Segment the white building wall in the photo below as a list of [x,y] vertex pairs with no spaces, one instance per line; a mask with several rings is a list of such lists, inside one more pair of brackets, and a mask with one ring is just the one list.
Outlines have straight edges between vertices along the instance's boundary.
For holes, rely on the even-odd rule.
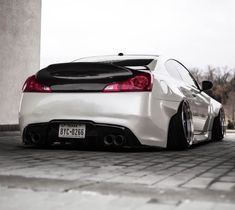
[[41,6],[41,0],[0,0],[0,125],[18,124],[18,111],[22,85],[26,78],[30,75],[34,73],[39,69],[40,61],[40,40]]

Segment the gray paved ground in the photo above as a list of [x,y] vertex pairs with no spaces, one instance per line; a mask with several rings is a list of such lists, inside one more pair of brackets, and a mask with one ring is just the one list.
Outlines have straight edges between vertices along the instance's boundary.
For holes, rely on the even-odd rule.
[[57,147],[47,150],[23,147],[20,142],[19,132],[0,132],[0,210],[13,209],[69,209],[91,209],[95,208],[108,209],[193,209],[235,209],[235,133],[229,133],[224,141],[203,144],[186,151],[172,151],[153,149],[98,150],[85,148]]

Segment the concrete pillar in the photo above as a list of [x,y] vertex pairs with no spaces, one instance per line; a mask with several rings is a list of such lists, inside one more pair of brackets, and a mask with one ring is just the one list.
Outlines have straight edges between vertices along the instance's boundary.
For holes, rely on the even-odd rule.
[[0,0],[0,125],[5,125],[18,124],[18,112],[20,100],[21,90],[23,83],[28,76],[35,73],[39,69],[40,61],[40,35],[41,13],[41,0]]

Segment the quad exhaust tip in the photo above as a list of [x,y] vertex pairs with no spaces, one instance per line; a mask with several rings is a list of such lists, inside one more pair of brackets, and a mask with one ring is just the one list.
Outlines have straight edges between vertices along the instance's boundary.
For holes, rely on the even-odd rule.
[[[122,135],[118,135],[108,134],[110,135],[106,135],[103,140],[105,145],[108,146],[112,146],[112,145],[116,146],[120,146],[124,145],[126,140],[124,136]],[[31,131],[27,137],[28,140],[35,144],[39,143],[40,141],[40,135],[37,133],[32,132],[31,134]]]
[[117,135],[114,141],[114,145],[117,146],[122,146],[125,142],[125,137],[122,135]]
[[110,146],[113,145],[115,138],[115,136],[113,135],[108,135],[104,137],[104,143],[106,146]]
[[40,135],[36,133],[31,133],[30,132],[29,137],[31,141],[31,142],[35,143],[39,143],[40,139]]
[[111,134],[104,137],[104,144],[107,146],[115,145],[116,146],[122,146],[125,142],[125,137],[122,135],[115,135]]

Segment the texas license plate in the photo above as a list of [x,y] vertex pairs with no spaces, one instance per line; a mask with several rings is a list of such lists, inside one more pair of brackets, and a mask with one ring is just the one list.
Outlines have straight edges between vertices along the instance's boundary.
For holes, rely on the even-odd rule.
[[61,124],[59,125],[59,129],[58,136],[61,138],[85,138],[86,128],[87,127],[83,124]]

